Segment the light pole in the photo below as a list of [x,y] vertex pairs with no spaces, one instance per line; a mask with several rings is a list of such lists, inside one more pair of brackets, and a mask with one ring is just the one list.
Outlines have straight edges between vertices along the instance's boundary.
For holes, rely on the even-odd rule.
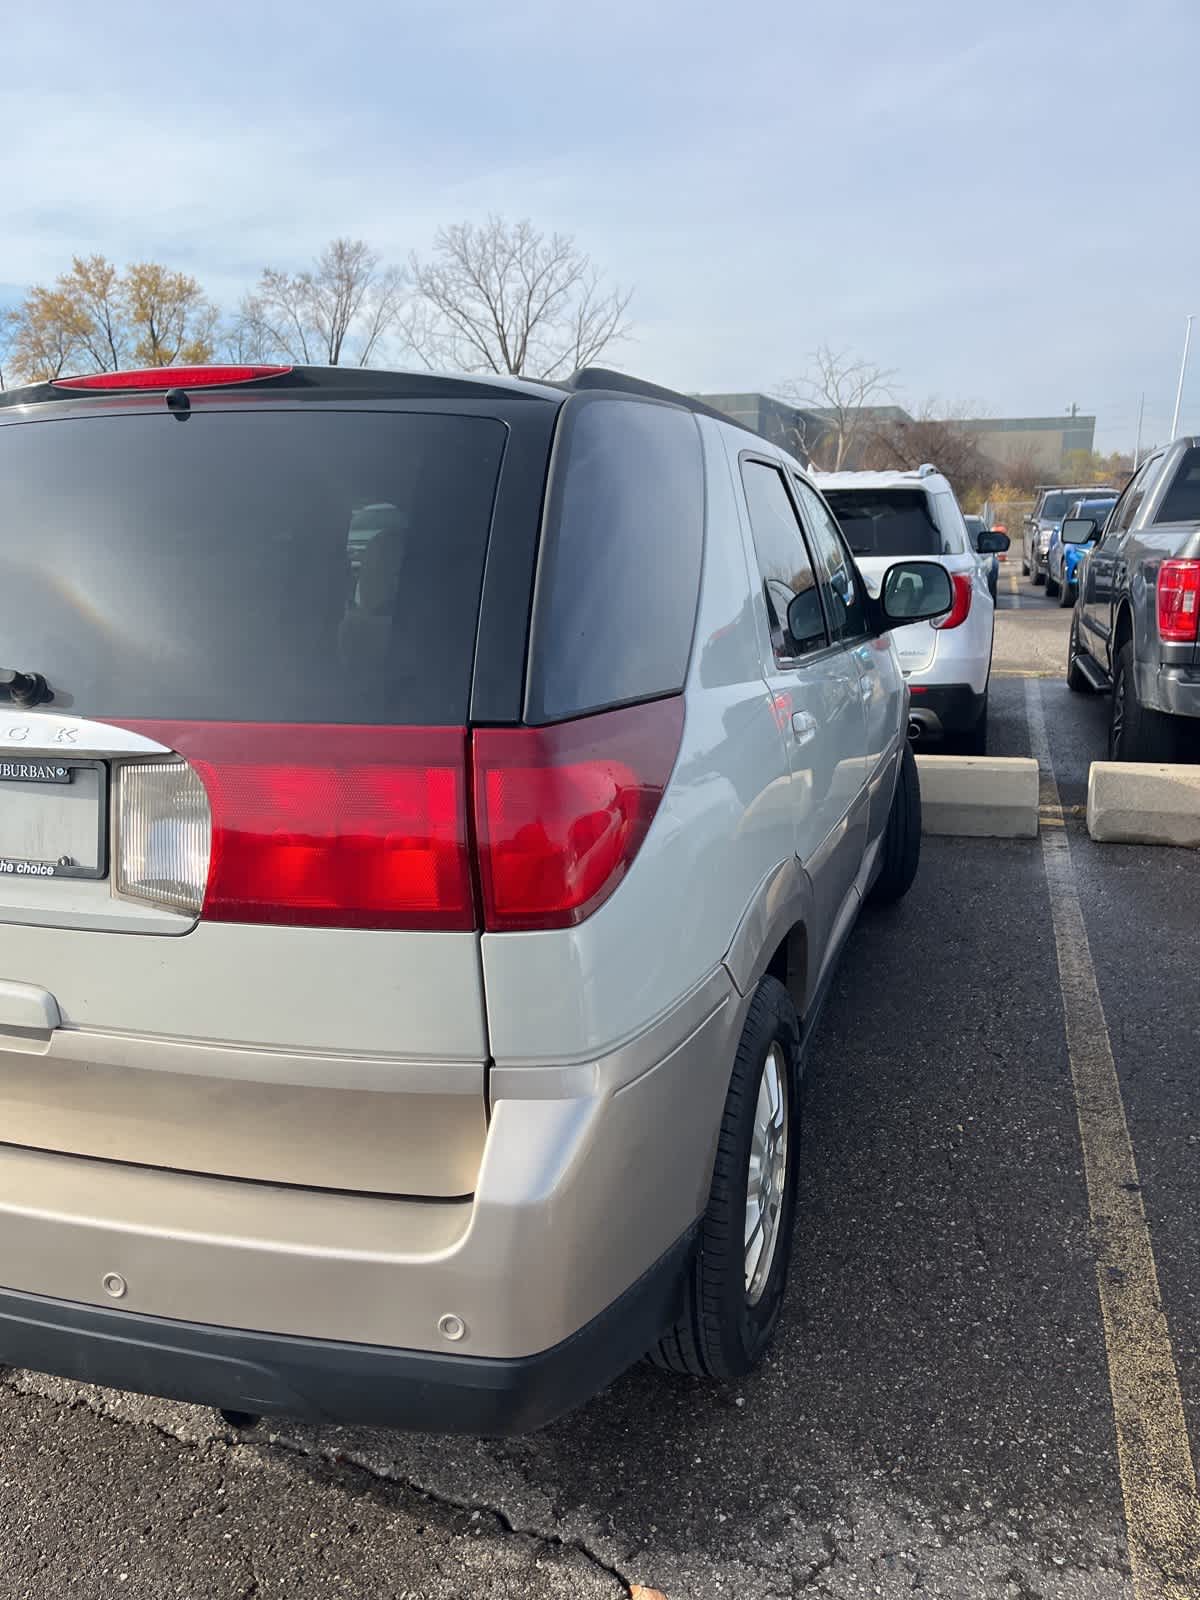
[[1143,391],[1140,397],[1138,413],[1136,438],[1133,465],[1135,472],[1139,464],[1141,447],[1145,396]]
[[1171,430],[1171,439],[1174,440],[1177,436],[1188,360],[1191,332],[1194,316],[1188,315],[1186,323],[1185,335],[1179,380]]

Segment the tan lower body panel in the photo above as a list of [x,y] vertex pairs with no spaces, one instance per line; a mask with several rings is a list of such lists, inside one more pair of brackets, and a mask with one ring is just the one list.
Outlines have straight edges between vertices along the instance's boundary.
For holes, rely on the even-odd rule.
[[315,1054],[292,1054],[59,1028],[18,1039],[0,1028],[0,1138],[8,1144],[193,1173],[371,1193],[447,1198],[473,1193],[487,1131],[484,1065],[466,1063],[419,1063]]
[[[589,1066],[496,1068],[493,1077],[493,1110],[473,1201],[412,1200],[273,1187],[0,1146],[0,1286],[66,1300],[221,1326],[406,1348],[501,1357],[528,1355],[557,1344],[610,1304],[682,1235],[705,1206],[721,1113],[744,1005],[722,969],[639,1039]],[[437,1332],[438,1319],[449,1312],[464,1320],[467,1337],[449,1346]],[[127,1287],[119,1300],[108,1297],[102,1280],[117,1273]]]

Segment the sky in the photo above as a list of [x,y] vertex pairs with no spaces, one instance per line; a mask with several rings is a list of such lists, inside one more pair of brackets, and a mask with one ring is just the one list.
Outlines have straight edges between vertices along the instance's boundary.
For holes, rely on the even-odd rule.
[[[206,0],[202,6],[124,0],[17,7],[9,0],[0,78],[0,305],[62,271],[75,253],[158,260],[193,273],[216,301],[232,307],[265,265],[298,270],[334,235],[363,237],[392,262],[427,250],[439,225],[497,214],[570,233],[614,282],[633,287],[634,336],[612,363],[667,386],[694,391],[772,390],[804,373],[820,343],[895,371],[896,399],[999,416],[1096,412],[1098,448],[1131,447],[1143,392],[1146,443],[1168,436],[1187,312],[1200,313],[1200,129],[1194,105],[1200,35],[1198,0],[1011,0],[983,7],[978,0],[758,0],[754,5],[674,0],[321,0]],[[1200,321],[1182,423],[1200,433]]]

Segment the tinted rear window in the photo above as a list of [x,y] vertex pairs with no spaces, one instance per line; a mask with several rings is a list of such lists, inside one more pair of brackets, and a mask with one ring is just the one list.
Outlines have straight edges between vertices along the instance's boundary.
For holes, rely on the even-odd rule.
[[1046,495],[1038,514],[1040,521],[1055,521],[1063,519],[1066,515],[1074,497],[1066,492]]
[[1185,452],[1169,489],[1155,518],[1156,523],[1187,521],[1200,521],[1200,449],[1193,447]]
[[349,413],[314,407],[305,411],[195,412],[183,423],[169,414],[65,419],[0,427],[0,666],[43,673],[56,695],[51,708],[86,716],[361,723],[461,723],[467,716],[481,583],[492,505],[507,430],[498,420],[426,413]]
[[704,520],[703,461],[695,416],[673,406],[586,396],[575,397],[564,406],[556,448],[537,583],[527,707],[530,722],[549,722],[678,691],[685,680],[698,599]]
[[954,550],[934,521],[928,498],[921,490],[896,489],[884,490],[831,489],[825,492],[825,497],[836,515],[853,553],[862,556],[894,557],[950,554]]

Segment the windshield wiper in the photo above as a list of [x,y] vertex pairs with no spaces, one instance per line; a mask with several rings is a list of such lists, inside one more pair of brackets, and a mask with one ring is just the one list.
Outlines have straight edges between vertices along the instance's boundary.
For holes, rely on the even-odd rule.
[[6,690],[10,703],[24,707],[32,707],[54,698],[45,676],[37,672],[27,672],[17,669],[0,669],[0,690]]

